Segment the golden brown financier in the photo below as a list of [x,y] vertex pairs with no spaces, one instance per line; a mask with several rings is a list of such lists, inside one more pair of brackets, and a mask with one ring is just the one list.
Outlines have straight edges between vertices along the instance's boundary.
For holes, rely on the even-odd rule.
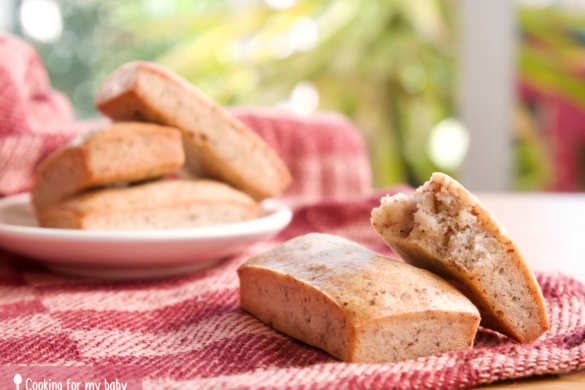
[[111,188],[95,190],[78,195],[56,204],[41,212],[39,219],[40,225],[45,227],[96,230],[129,230],[165,229],[205,226],[245,221],[254,218],[257,213],[258,205],[250,196],[223,183],[209,180],[160,180],[127,187]]
[[477,309],[463,294],[439,277],[427,271],[379,255],[351,241],[332,235],[313,233],[295,238],[268,252],[252,258],[239,268],[241,307],[275,329],[328,352],[339,359],[350,362],[390,362],[450,351],[468,349],[472,347],[480,319]]
[[187,162],[194,172],[220,179],[248,193],[258,200],[279,195],[291,182],[291,176],[285,164],[269,146],[251,130],[225,110],[213,102],[191,84],[177,75],[159,66],[145,62],[131,62],[120,67],[104,81],[99,90],[95,105],[102,113],[115,120],[143,120],[177,127],[183,131]]
[[185,163],[180,131],[170,127],[135,122],[113,123],[107,128],[90,134],[79,145],[65,147],[56,151],[41,163],[35,173],[35,182],[32,192],[32,202],[37,214],[48,207],[72,195],[90,188],[121,182],[141,181],[172,173]]
[[442,173],[434,173],[429,180],[411,195],[399,194],[382,198],[380,207],[373,210],[371,220],[373,226],[389,246],[409,263],[425,268],[456,282],[459,286],[477,306],[481,312],[483,324],[500,331],[522,343],[529,343],[535,340],[549,328],[544,302],[539,286],[515,244],[511,240],[494,217],[483,204],[455,180]]

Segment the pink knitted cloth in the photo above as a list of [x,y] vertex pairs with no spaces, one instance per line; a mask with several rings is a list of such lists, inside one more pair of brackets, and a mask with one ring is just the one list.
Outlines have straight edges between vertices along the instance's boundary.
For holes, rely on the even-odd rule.
[[[297,206],[290,226],[273,239],[258,244],[236,258],[227,259],[218,266],[199,274],[153,281],[115,282],[72,278],[49,273],[33,261],[0,250],[0,389],[14,389],[13,378],[15,371],[68,367],[69,373],[81,373],[89,367],[104,376],[123,379],[148,389],[228,389],[259,388],[316,389],[336,388],[457,389],[500,380],[543,374],[564,373],[585,367],[585,286],[568,277],[559,275],[538,275],[550,316],[551,330],[532,345],[519,345],[492,331],[481,330],[473,349],[390,364],[348,364],[337,361],[322,351],[312,348],[273,330],[239,308],[236,268],[249,257],[297,235],[309,232],[327,232],[344,236],[385,254],[391,253],[368,225],[369,215],[382,193],[373,193],[365,149],[352,124],[333,114],[301,119],[273,112],[239,109],[235,113],[271,144],[288,164],[296,181],[284,198]],[[24,190],[30,186],[32,173],[37,160],[75,134],[79,128],[72,120],[68,103],[50,90],[45,73],[36,68],[42,66],[28,46],[9,37],[0,37],[0,192],[6,194]],[[39,90],[31,95],[27,86],[33,80]],[[58,120],[65,131],[54,130]]]

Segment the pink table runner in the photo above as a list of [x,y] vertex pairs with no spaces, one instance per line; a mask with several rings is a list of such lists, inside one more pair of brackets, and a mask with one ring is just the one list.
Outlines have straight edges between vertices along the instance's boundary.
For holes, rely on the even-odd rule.
[[[258,244],[237,258],[227,259],[217,267],[199,274],[155,281],[115,282],[71,278],[49,273],[29,260],[0,250],[0,388],[14,389],[12,379],[15,371],[37,366],[67,367],[72,372],[92,368],[102,375],[124,379],[149,389],[266,388],[395,388],[456,389],[499,380],[535,375],[571,372],[585,367],[585,286],[568,277],[557,275],[538,275],[548,307],[552,329],[533,345],[518,345],[489,330],[480,331],[473,350],[446,354],[392,364],[342,364],[323,352],[298,342],[271,329],[239,309],[236,268],[251,255],[300,234],[317,231],[343,235],[382,253],[391,254],[368,225],[370,209],[377,205],[380,194],[371,194],[371,180],[364,146],[351,124],[338,115],[323,115],[303,119],[272,112],[239,109],[234,112],[271,144],[283,157],[293,173],[295,184],[287,191],[285,199],[297,206],[292,224],[272,240]],[[18,56],[35,58],[36,54],[26,45],[7,36],[0,36],[0,95],[0,148],[0,193],[7,194],[28,189],[31,183],[31,174],[38,159],[73,136],[82,127],[72,121],[67,102],[49,89],[48,80],[41,74],[42,87],[29,96],[27,83],[37,78],[21,74],[34,74],[41,61],[33,60],[21,61]],[[19,63],[33,70],[14,72]],[[36,112],[37,119],[28,121],[28,111]],[[12,98],[6,98],[7,91],[14,91]]]
[[392,364],[349,364],[337,362],[326,354],[274,331],[240,309],[238,303],[238,282],[235,270],[248,256],[299,234],[312,231],[336,233],[360,242],[379,252],[389,252],[368,226],[369,211],[377,202],[377,195],[359,201],[349,202],[328,201],[299,208],[291,225],[273,240],[259,244],[245,253],[201,274],[149,282],[107,282],[73,279],[48,273],[7,253],[1,253],[0,292],[0,365],[36,365],[98,366],[111,375],[143,383],[145,389],[265,388],[346,388],[455,389],[498,380],[534,375],[567,372],[585,367],[585,286],[567,277],[559,275],[538,275],[548,307],[552,329],[533,345],[518,345],[491,331],[481,330],[473,350],[446,354]]

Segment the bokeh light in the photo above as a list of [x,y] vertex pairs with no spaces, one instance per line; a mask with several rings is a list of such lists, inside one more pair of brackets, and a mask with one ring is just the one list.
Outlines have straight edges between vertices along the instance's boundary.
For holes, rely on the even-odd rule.
[[290,8],[296,4],[297,0],[265,0],[266,5],[276,10],[285,10],[289,8]]
[[301,17],[294,21],[291,25],[289,32],[289,40],[293,50],[303,51],[307,51],[315,47],[318,41],[318,30],[316,22],[307,17]]
[[469,141],[469,135],[466,129],[458,120],[452,118],[448,118],[443,120],[435,126],[431,132],[429,142],[429,154],[433,162],[440,168],[448,170],[456,169],[462,162],[467,152]]
[[38,41],[45,43],[50,43],[58,40],[63,31],[63,21],[60,6],[55,0],[24,0],[21,5],[19,16],[22,27],[26,35]]
[[301,81],[293,89],[288,100],[278,103],[276,107],[301,115],[308,115],[316,111],[319,106],[319,102],[320,98],[318,89],[311,83],[307,81]]

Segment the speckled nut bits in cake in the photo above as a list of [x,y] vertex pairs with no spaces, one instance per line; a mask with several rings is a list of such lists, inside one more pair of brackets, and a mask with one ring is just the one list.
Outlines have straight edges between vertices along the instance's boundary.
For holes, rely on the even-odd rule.
[[77,146],[71,146],[60,149],[43,161],[36,170],[35,184],[32,190],[32,202],[37,214],[49,206],[81,191],[94,187],[123,182],[141,181],[172,173],[184,163],[184,155],[180,132],[174,128],[144,123],[129,122],[125,123],[115,123],[105,129],[90,134]]
[[291,183],[291,176],[285,164],[269,146],[251,130],[221,107],[214,103],[184,79],[154,64],[143,62],[132,62],[119,67],[100,87],[96,102],[97,109],[114,120],[143,120],[173,126],[182,130],[184,135],[184,145],[188,164],[194,172],[213,177],[226,182],[248,193],[258,200],[279,195]]
[[398,261],[383,257],[351,241],[332,235],[312,233],[295,238],[268,252],[252,258],[239,268],[241,307],[275,329],[328,352],[339,359],[350,362],[394,362],[444,352],[471,348],[480,319],[477,309],[463,294],[439,277],[429,272]]
[[399,194],[382,198],[380,206],[372,211],[372,225],[390,247],[411,264],[425,268],[456,282],[480,310],[484,325],[500,331],[522,343],[529,343],[535,340],[548,329],[548,321],[541,291],[532,273],[525,263],[518,249],[484,205],[455,180],[442,173],[436,173],[412,195]]
[[205,226],[245,221],[256,217],[258,207],[256,202],[246,194],[232,188],[225,184],[209,180],[160,180],[128,187],[94,190],[71,198],[46,209],[39,216],[40,225],[46,227],[95,230],[135,230],[179,228]]

